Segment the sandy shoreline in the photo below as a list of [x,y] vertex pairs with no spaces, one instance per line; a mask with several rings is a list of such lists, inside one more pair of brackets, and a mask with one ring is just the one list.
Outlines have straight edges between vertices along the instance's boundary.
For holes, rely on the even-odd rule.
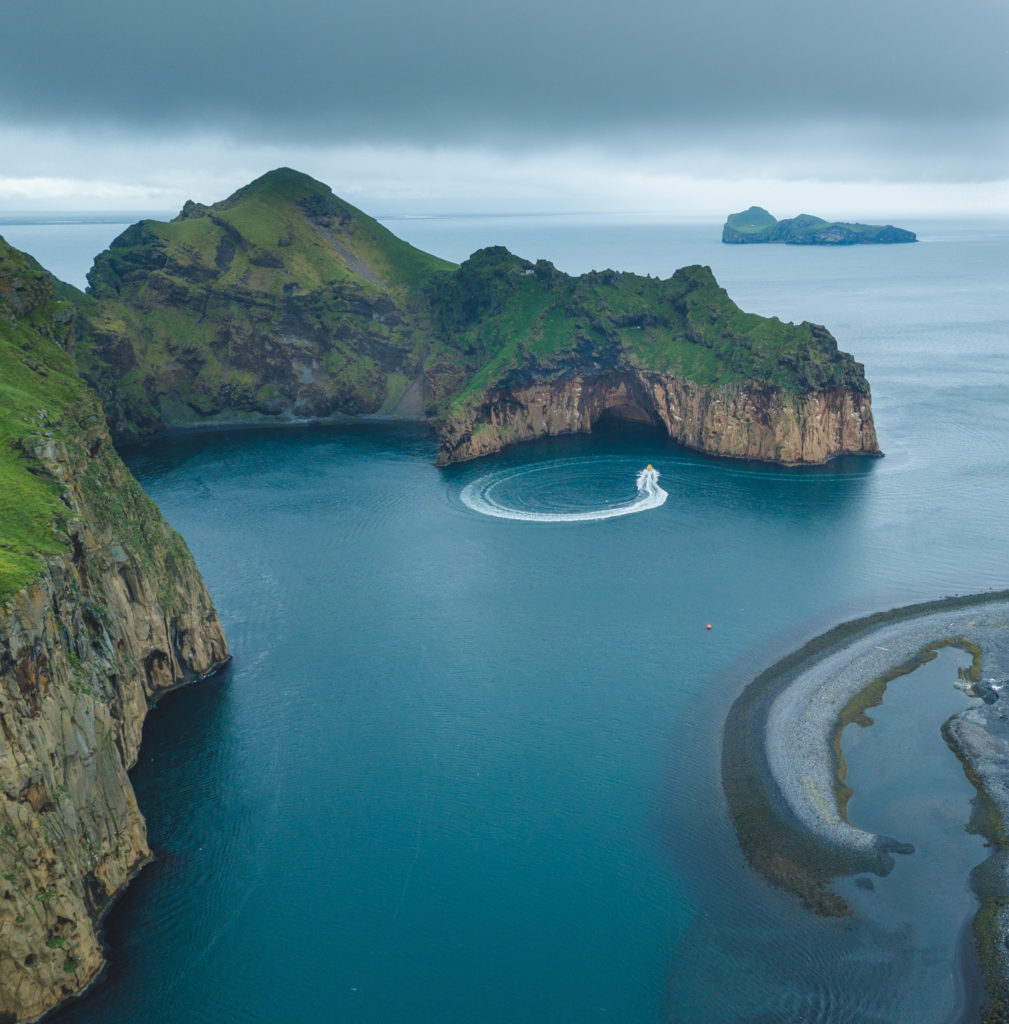
[[[723,785],[736,832],[749,863],[771,883],[794,893],[810,910],[829,915],[844,915],[851,908],[829,884],[834,877],[865,871],[885,874],[893,866],[893,853],[904,850],[893,838],[871,834],[848,824],[838,803],[838,760],[833,741],[853,701],[930,657],[928,647],[961,640],[981,651],[981,682],[1009,677],[1009,591],[911,605],[843,624],[818,637],[776,663],[749,684],[730,709],[725,728],[722,765]],[[1009,934],[1009,856],[1002,850],[1009,818],[1009,782],[1004,775],[1009,756],[1009,687],[1002,699],[964,711],[951,719],[944,734],[979,793],[972,825],[997,847],[971,877],[982,906],[972,929],[991,1004],[1006,986],[1006,939]]]

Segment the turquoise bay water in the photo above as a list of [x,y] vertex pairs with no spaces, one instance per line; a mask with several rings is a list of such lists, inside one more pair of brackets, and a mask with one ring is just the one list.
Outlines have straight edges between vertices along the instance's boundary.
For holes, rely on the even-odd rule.
[[[794,470],[705,459],[645,432],[545,441],[447,472],[433,467],[434,441],[422,428],[388,425],[204,435],[158,443],[129,454],[134,471],[193,549],[222,617],[236,661],[221,677],[168,697],[151,716],[134,778],[158,857],[107,919],[113,961],[109,981],[56,1017],[63,1024],[189,1021],[225,1022],[942,1021],[959,922],[918,912],[920,882],[903,858],[856,920],[818,921],[748,872],[728,823],[718,779],[723,714],[744,684],[775,658],[837,621],[909,601],[1006,586],[1009,484],[1008,225],[919,224],[920,245],[840,250],[720,246],[716,225],[620,223],[604,218],[389,221],[394,231],[448,258],[495,241],[573,271],[608,265],[665,275],[682,263],[705,262],[744,309],[825,323],[867,368],[884,458]],[[490,487],[499,503],[534,510],[598,508],[635,498],[635,474],[652,462],[669,497],[662,506],[601,522],[520,522],[481,515],[461,499],[467,485]],[[952,827],[943,842],[961,852],[973,840]],[[948,799],[964,801],[954,762]]]

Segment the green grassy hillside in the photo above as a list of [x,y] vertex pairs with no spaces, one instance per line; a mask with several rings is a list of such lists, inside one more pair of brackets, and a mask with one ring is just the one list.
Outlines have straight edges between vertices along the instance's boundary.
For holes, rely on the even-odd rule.
[[86,528],[96,534],[113,535],[144,564],[154,558],[167,569],[192,567],[184,541],[164,523],[159,511],[122,464],[113,447],[98,398],[77,373],[72,354],[83,294],[56,280],[33,259],[0,240],[0,601],[30,582],[42,571],[44,556],[67,552],[71,545],[66,526],[71,517],[86,518]]
[[470,376],[449,401],[446,413],[453,414],[480,400],[491,384],[525,375],[551,376],[576,367],[618,368],[625,366],[684,377],[709,386],[744,384],[775,387],[799,394],[841,384],[868,391],[861,366],[839,349],[826,329],[807,323],[796,325],[742,312],[715,281],[709,267],[684,267],[666,280],[612,271],[594,272],[576,278],[561,273],[545,260],[532,265],[499,247],[479,251],[452,274],[433,278],[429,286],[432,320],[446,344],[446,354],[464,360]]
[[401,394],[406,380],[419,372],[427,337],[422,314],[412,298],[433,275],[455,266],[412,247],[308,176],[286,168],[270,172],[213,207],[190,202],[172,222],[143,221],[127,229],[97,259],[89,276],[90,296],[78,358],[84,373],[100,392],[118,437],[127,438],[220,415],[232,419],[283,414],[321,416],[379,411]]
[[733,233],[754,239],[769,240],[778,222],[767,210],[757,206],[752,206],[745,211],[729,215],[723,233],[723,241],[725,233]]
[[72,360],[63,347],[71,335],[73,305],[55,300],[53,281],[33,259],[0,240],[0,598],[21,587],[40,571],[39,555],[65,550],[66,542],[60,529],[69,510],[60,500],[61,490],[56,481],[39,474],[32,449],[51,440],[62,444],[68,434],[76,431],[82,419],[100,419],[100,412],[78,376]]

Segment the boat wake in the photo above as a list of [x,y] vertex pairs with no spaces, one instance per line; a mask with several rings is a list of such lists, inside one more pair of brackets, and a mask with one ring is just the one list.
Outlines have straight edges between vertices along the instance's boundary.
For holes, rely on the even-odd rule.
[[528,507],[529,502],[515,496],[516,484],[532,474],[546,471],[549,479],[559,470],[558,463],[507,471],[500,471],[483,476],[465,486],[460,495],[461,501],[469,508],[481,514],[498,518],[531,522],[577,522],[602,520],[634,514],[656,508],[665,503],[668,493],[658,485],[659,473],[650,465],[636,474],[636,495],[626,500],[602,501],[598,508],[584,509],[584,491],[578,495],[580,508],[565,507],[564,502],[555,495],[549,495],[536,503],[541,507]]

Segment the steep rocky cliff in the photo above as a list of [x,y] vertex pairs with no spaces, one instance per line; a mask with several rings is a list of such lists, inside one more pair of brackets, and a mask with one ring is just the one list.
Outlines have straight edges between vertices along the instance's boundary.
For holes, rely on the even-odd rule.
[[492,453],[510,444],[539,437],[571,433],[590,433],[603,417],[618,418],[663,426],[671,439],[685,446],[712,454],[788,464],[821,463],[841,453],[880,455],[872,419],[870,395],[842,386],[822,389],[805,395],[792,394],[778,387],[756,388],[733,385],[710,387],[673,375],[644,372],[631,366],[620,370],[569,372],[548,382],[494,387],[472,415],[449,420],[442,432],[438,462],[443,466]]
[[0,962],[0,1020],[33,1020],[95,979],[104,964],[97,928],[102,912],[150,856],[144,827],[127,772],[136,760],[147,706],[163,691],[214,671],[229,657],[218,618],[188,550],[125,468],[112,445],[99,404],[77,375],[68,352],[74,342],[74,308],[57,298],[64,289],[32,261],[0,240]]
[[862,369],[820,325],[794,325],[741,312],[705,267],[686,267],[665,281],[609,271],[571,279],[542,261],[534,266],[500,249],[478,252],[454,276],[472,275],[483,282],[464,291],[488,296],[483,306],[462,306],[448,293],[435,299],[434,310],[458,351],[490,343],[487,361],[451,399],[440,423],[440,465],[490,454],[509,444],[541,436],[590,431],[600,420],[613,418],[651,423],[680,444],[714,454],[784,463],[820,463],[843,452],[880,455],[872,418],[870,390]]

